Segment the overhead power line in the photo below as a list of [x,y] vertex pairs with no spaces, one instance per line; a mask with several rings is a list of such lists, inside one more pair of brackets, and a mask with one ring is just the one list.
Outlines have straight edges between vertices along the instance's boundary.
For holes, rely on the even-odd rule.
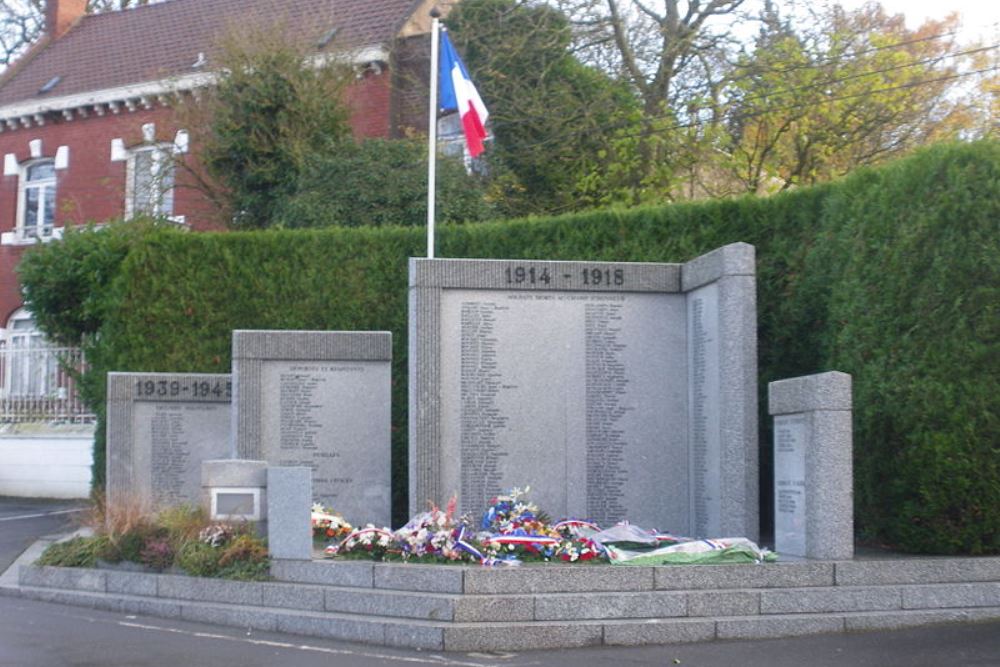
[[[740,117],[747,119],[784,111],[792,111],[810,108],[823,104],[870,96],[875,94],[915,88],[922,86],[1000,71],[1000,64],[991,67],[965,72],[864,91],[847,95],[833,96],[820,100],[774,107],[744,114]],[[619,135],[615,138],[637,138],[708,125],[713,121],[698,119],[682,123],[677,123],[661,128],[640,130]],[[519,148],[525,152],[532,151],[563,142],[567,139],[582,134],[578,132],[571,132],[548,137],[541,141]],[[613,123],[595,128],[590,128],[588,132],[599,130],[611,130],[628,126],[622,123]],[[667,119],[669,116],[662,115],[648,119],[652,121]]]

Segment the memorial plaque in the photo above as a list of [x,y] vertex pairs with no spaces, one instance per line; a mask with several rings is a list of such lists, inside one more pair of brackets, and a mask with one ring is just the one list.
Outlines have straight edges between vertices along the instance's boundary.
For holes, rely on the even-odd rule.
[[447,290],[442,296],[442,368],[443,442],[457,444],[457,456],[444,457],[443,482],[458,492],[462,509],[481,509],[497,494],[514,486],[531,486],[533,501],[557,516],[584,516],[605,526],[626,518],[652,526],[686,525],[684,431],[675,427],[685,414],[684,381],[686,363],[683,351],[684,297],[676,294],[616,294],[549,292],[494,292],[483,290]]
[[720,535],[721,501],[721,459],[719,349],[718,286],[713,283],[692,291],[687,300],[689,369],[688,374],[689,443],[690,447],[690,497],[693,534],[701,536]]
[[199,505],[201,494],[201,465],[204,460],[232,457],[230,428],[232,384],[229,374],[110,373],[108,381],[107,466],[107,495],[110,503],[134,502],[139,501],[150,504],[153,509],[182,504]]
[[274,466],[311,468],[314,500],[338,511],[354,523],[371,522],[388,526],[390,519],[390,381],[391,337],[389,333],[329,332],[238,331],[234,333],[234,370],[238,411],[236,422],[237,444],[242,457],[264,459]]
[[[755,336],[742,323],[753,323],[752,247],[730,246],[689,265],[487,260],[410,260],[410,512],[458,494],[461,511],[480,513],[493,496],[512,487],[531,487],[530,498],[555,518],[586,518],[608,527],[621,520],[680,534],[757,536]],[[740,339],[729,356],[721,354],[725,340]],[[720,311],[729,303],[737,304],[737,317]],[[726,375],[735,374],[727,389],[736,401],[724,397]],[[732,512],[727,524],[720,515],[734,507],[747,509]],[[742,280],[736,290],[728,280],[737,273]],[[749,288],[751,298],[746,305],[738,298]]]
[[809,446],[809,432],[806,414],[775,416],[774,421],[774,451],[775,487],[774,496],[775,518],[775,548],[779,553],[801,556],[807,556],[807,540],[806,471],[805,467],[806,453]]

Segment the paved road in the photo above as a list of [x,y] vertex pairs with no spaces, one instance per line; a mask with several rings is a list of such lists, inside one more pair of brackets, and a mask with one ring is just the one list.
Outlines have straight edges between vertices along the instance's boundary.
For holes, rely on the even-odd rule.
[[[357,667],[438,665],[442,667],[527,667],[533,665],[587,667],[804,667],[1000,667],[1000,623],[942,626],[893,632],[821,636],[763,641],[724,642],[637,648],[600,648],[491,654],[463,654],[393,649],[122,614],[0,596],[0,667],[137,667],[169,665],[227,667]],[[75,504],[55,501],[26,501],[0,497],[0,572],[35,538],[72,527]]]
[[18,498],[0,497],[0,573],[6,570],[22,551],[41,536],[69,531],[75,526],[84,503],[80,501],[24,499]]
[[587,667],[629,666],[683,667],[962,667],[1000,665],[1000,623],[936,627],[902,631],[758,641],[724,642],[640,648],[601,648],[495,654],[464,654],[392,649],[286,635],[119,614],[11,598],[0,598],[0,667],[147,667],[169,665],[228,667],[356,667],[437,665],[443,667],[527,667],[533,665]]

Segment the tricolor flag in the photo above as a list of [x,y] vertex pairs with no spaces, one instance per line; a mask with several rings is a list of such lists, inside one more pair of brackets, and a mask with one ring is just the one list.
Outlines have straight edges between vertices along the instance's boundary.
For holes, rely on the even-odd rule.
[[441,30],[441,55],[439,64],[440,80],[440,93],[439,104],[441,111],[457,111],[460,115],[469,153],[474,159],[484,151],[483,142],[487,136],[485,126],[488,116],[488,112],[465,67],[450,41],[446,31]]

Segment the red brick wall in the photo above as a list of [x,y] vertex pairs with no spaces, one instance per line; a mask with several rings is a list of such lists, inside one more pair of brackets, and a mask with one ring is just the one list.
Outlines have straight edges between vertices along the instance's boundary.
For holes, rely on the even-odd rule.
[[[108,220],[121,217],[125,210],[126,162],[111,162],[111,141],[120,137],[128,147],[142,142],[141,126],[146,123],[155,123],[157,142],[172,142],[176,131],[171,108],[158,107],[150,110],[125,111],[67,121],[59,115],[50,114],[45,125],[0,132],[0,161],[6,153],[15,153],[20,163],[30,159],[29,142],[35,139],[42,140],[42,157],[54,158],[57,149],[65,144],[69,149],[69,168],[57,171],[57,202],[55,220],[56,227]],[[352,107],[351,124],[357,138],[387,138],[391,135],[390,110],[392,99],[392,76],[386,71],[379,73],[369,69],[347,90],[347,102]],[[199,231],[223,228],[210,202],[195,188],[191,186],[192,176],[183,169],[177,169],[174,196],[174,215],[184,216],[187,224]],[[14,268],[26,248],[22,246],[0,246],[0,328],[5,327],[9,316],[22,305]],[[15,230],[19,176],[0,176],[0,233]],[[193,144],[186,158],[193,165],[196,160],[197,146]]]
[[389,111],[392,93],[391,86],[391,77],[386,70],[379,73],[369,69],[346,91],[347,102],[352,109],[350,121],[355,138],[390,138],[390,124]]

